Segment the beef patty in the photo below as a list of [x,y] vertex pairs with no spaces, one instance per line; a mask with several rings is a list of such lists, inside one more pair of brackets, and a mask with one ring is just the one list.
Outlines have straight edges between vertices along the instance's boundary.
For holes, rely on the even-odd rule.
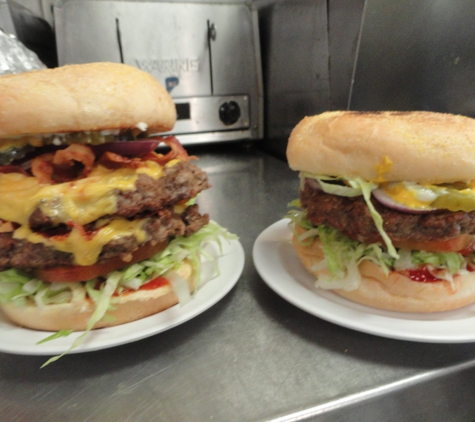
[[[372,218],[363,196],[349,198],[325,193],[312,187],[306,180],[303,188],[300,192],[300,199],[303,208],[307,210],[307,218],[315,225],[326,225],[334,228],[342,232],[352,239],[365,243],[374,243],[382,240]],[[386,207],[372,198],[372,203],[383,219],[384,230],[393,241],[420,241],[447,240],[463,234],[475,234],[475,211],[469,212],[452,212],[444,210],[426,214],[414,214],[399,212],[393,209]]]
[[[200,229],[210,221],[207,214],[201,215],[198,211],[198,205],[189,206],[182,214],[175,213],[171,207],[162,209],[149,218],[144,227],[148,237],[144,244],[139,244],[134,236],[128,236],[110,242],[104,246],[97,262],[102,262],[110,258],[118,256],[123,257],[146,244],[164,242],[175,236],[189,236]],[[0,233],[0,270],[15,267],[26,271],[35,269],[74,264],[73,255],[69,253],[59,251],[40,243],[32,243],[25,240],[12,239],[12,233]]]
[[[197,166],[189,162],[180,162],[173,166],[165,168],[163,177],[156,179],[140,173],[135,184],[135,189],[124,191],[115,191],[117,202],[117,208],[115,213],[110,216],[129,218],[144,212],[155,212],[163,208],[195,197],[202,191],[210,187],[206,174]],[[46,230],[64,222],[60,221],[54,221],[38,208],[30,215],[29,223],[31,230]]]

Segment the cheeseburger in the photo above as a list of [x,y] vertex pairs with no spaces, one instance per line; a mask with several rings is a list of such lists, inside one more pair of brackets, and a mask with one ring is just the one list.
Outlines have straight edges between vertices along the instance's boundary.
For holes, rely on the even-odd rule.
[[475,120],[461,116],[429,112],[353,112],[336,111],[305,118],[294,128],[288,143],[287,156],[290,167],[300,172],[299,200],[293,203],[301,208],[290,212],[295,250],[305,268],[317,277],[316,287],[333,290],[338,294],[355,302],[381,309],[406,312],[436,312],[460,308],[475,301]]
[[[205,241],[218,240],[226,231],[200,213],[194,198],[209,185],[206,174],[196,166],[175,138],[149,135],[173,129],[176,118],[175,107],[166,90],[150,75],[126,64],[92,63],[0,77],[0,308],[10,320],[24,327],[47,331],[85,330],[122,324],[157,313],[187,298],[199,281],[200,252]],[[167,144],[164,153],[154,152],[160,144]]]

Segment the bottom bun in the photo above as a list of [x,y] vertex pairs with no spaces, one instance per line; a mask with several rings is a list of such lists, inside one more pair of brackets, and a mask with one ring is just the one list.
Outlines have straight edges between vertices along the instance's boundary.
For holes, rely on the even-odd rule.
[[[380,309],[403,312],[410,312],[425,313],[446,311],[460,308],[469,304],[475,302],[475,272],[469,273],[454,277],[453,284],[447,281],[429,282],[420,282],[414,281],[395,271],[390,272],[387,277],[378,265],[370,261],[363,261],[359,266],[361,277],[360,286],[355,290],[334,289],[334,292],[352,301],[372,307]],[[326,271],[316,271],[311,269],[324,259],[322,244],[318,239],[308,246],[302,246],[294,235],[293,242],[296,253],[306,270],[317,277]]]
[[[95,303],[89,298],[79,302],[74,302],[67,304],[57,304],[40,307],[34,304],[18,307],[10,303],[1,304],[2,311],[10,320],[20,326],[37,330],[52,331],[68,330],[81,331],[86,330],[87,324],[95,309]],[[111,308],[102,319],[94,325],[93,329],[115,326],[138,320],[163,311],[177,304],[179,299],[170,283],[156,289],[131,291],[114,298]],[[195,289],[195,283],[191,266],[184,263],[178,272],[188,283],[190,293]]]

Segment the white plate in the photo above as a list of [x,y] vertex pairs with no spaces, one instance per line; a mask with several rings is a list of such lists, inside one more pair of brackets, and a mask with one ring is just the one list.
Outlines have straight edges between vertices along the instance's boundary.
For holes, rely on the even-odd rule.
[[[191,301],[183,306],[177,305],[158,314],[140,320],[115,327],[96,330],[89,333],[84,342],[70,353],[78,353],[103,349],[139,340],[159,333],[181,324],[205,311],[219,301],[231,290],[238,280],[244,267],[244,251],[239,241],[235,240],[230,241],[222,240],[222,255],[220,255],[217,244],[209,244],[205,249],[217,258],[216,262],[219,269],[219,275],[215,276],[213,264],[205,261],[202,266],[202,283]],[[50,355],[59,354],[68,349],[74,340],[81,333],[74,333],[67,337],[60,338],[38,345],[36,343],[51,334],[17,327],[9,322],[0,313],[0,352],[30,355]]]
[[453,311],[426,314],[402,313],[379,310],[354,303],[341,297],[330,291],[313,288],[314,277],[307,272],[301,264],[294,251],[291,241],[291,233],[288,227],[288,220],[280,220],[272,225],[262,232],[255,242],[253,250],[253,258],[255,267],[268,286],[287,301],[307,312],[328,321],[354,330],[390,338],[422,342],[447,343],[475,342],[475,304]]

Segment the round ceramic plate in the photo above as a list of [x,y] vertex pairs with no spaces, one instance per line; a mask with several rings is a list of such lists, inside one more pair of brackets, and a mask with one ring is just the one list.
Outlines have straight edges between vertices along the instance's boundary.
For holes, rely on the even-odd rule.
[[[244,267],[244,251],[239,241],[235,240],[228,241],[222,240],[222,254],[216,244],[207,245],[206,250],[217,259],[212,263],[205,261],[202,266],[201,284],[191,301],[182,306],[177,305],[158,314],[137,321],[114,327],[91,331],[82,344],[69,353],[77,353],[98,350],[113,347],[142,339],[164,331],[183,323],[205,311],[219,301],[231,290],[238,280]],[[30,330],[9,323],[0,313],[0,351],[9,353],[31,355],[49,355],[62,353],[70,347],[74,340],[81,333],[74,333],[67,337],[63,337],[41,344],[35,344],[53,333]],[[217,262],[219,271],[216,276],[214,266]]]
[[289,220],[285,219],[275,223],[262,232],[255,242],[253,250],[253,258],[255,266],[260,275],[270,288],[289,302],[307,312],[330,322],[352,329],[384,337],[421,342],[458,343],[475,341],[475,304],[453,311],[425,314],[392,312],[375,309],[355,303],[341,297],[330,291],[314,288],[314,277],[306,271],[295,254],[291,239],[291,233],[288,227]]

